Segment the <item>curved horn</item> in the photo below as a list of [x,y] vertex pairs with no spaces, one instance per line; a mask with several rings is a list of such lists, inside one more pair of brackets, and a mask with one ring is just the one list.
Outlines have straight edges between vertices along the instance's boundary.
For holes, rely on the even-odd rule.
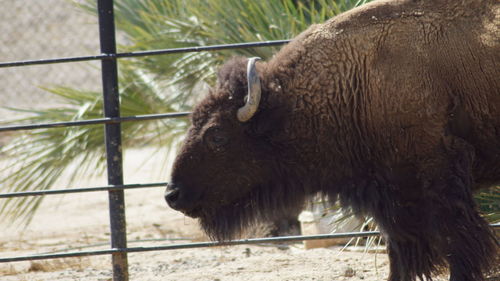
[[248,60],[247,69],[247,75],[248,93],[246,99],[246,103],[243,107],[239,108],[237,113],[237,117],[240,122],[245,122],[251,119],[254,115],[258,108],[260,102],[261,94],[261,85],[260,80],[257,73],[255,65],[256,61],[261,59],[258,57],[253,57]]

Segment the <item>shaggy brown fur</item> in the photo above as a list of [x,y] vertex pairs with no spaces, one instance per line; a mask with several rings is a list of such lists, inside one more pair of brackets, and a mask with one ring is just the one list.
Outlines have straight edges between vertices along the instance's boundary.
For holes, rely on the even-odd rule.
[[208,234],[217,239],[230,239],[258,220],[276,220],[300,209],[308,196],[319,192],[331,198],[339,198],[342,204],[357,213],[374,217],[382,229],[388,245],[391,266],[390,281],[430,280],[432,274],[444,266],[449,266],[451,281],[481,281],[495,255],[498,245],[487,223],[478,213],[472,195],[473,190],[500,183],[500,3],[496,0],[390,0],[376,1],[338,16],[323,24],[311,27],[286,46],[269,61],[256,65],[262,81],[262,99],[257,114],[244,124],[236,119],[236,110],[243,105],[246,92],[246,58],[236,58],[225,64],[220,71],[216,88],[195,109],[187,138],[175,162],[167,199],[171,205],[191,216],[197,217]]

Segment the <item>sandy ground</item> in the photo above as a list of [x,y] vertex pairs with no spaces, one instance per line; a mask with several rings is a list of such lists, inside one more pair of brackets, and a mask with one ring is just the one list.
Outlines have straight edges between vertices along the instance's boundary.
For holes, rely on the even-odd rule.
[[[352,281],[363,280],[376,281],[385,279],[388,272],[387,256],[383,253],[367,253],[349,248],[343,251],[338,247],[305,250],[301,242],[296,244],[219,247],[137,253],[129,254],[130,280],[205,280],[209,281],[240,280],[348,280]],[[0,225],[0,247],[1,257],[8,257],[33,254],[108,248],[109,234],[107,200],[107,192],[98,192],[64,195],[54,195],[46,197],[32,224],[24,229],[7,226],[4,220]],[[130,247],[161,245],[207,240],[194,221],[167,207],[163,199],[163,188],[146,189],[126,191],[127,230]],[[0,264],[0,280],[111,280],[112,276],[110,256],[101,256],[7,263]],[[139,183],[163,181],[165,177],[159,171],[161,157],[150,157],[152,152],[148,150],[126,151],[124,164],[127,183]],[[105,178],[77,182],[79,186],[94,186],[105,185]],[[153,239],[173,239],[170,241],[150,241]],[[59,186],[64,187],[64,180],[60,180]],[[435,280],[446,280],[441,277]]]

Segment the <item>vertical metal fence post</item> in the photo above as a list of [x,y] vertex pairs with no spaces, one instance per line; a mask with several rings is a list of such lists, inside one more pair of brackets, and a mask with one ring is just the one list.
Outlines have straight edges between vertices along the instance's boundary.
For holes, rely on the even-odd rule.
[[[98,0],[99,30],[100,37],[101,53],[111,55],[109,58],[102,60],[102,75],[104,106],[105,117],[120,117],[116,53],[115,31],[113,5],[113,0]],[[123,179],[121,137],[121,124],[105,124],[108,183],[110,185],[123,185]],[[125,205],[124,194],[123,190],[109,191],[109,203],[111,238],[111,244],[112,248],[127,248]],[[126,252],[112,253],[113,275],[113,280],[118,281],[128,281],[128,260]]]

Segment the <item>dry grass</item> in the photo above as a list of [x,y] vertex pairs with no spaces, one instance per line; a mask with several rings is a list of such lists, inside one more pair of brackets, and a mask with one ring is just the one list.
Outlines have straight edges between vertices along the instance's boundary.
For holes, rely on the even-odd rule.
[[59,259],[43,261],[34,261],[30,262],[30,266],[28,269],[29,272],[52,272],[70,268],[74,270],[82,270],[90,265],[90,262],[88,258],[83,258],[73,258]]
[[83,270],[91,265],[90,259],[86,257],[81,257],[77,258],[70,258],[49,260],[33,261],[22,263],[13,263],[0,265],[0,276],[10,276],[22,274],[32,272],[54,272],[69,269],[78,271]]

